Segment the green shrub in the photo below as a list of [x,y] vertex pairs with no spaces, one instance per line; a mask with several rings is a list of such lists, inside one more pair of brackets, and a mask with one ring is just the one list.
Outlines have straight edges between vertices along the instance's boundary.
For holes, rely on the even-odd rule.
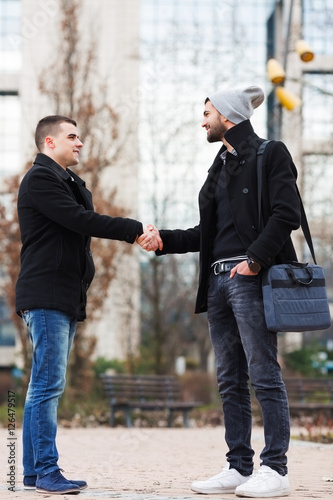
[[117,374],[121,374],[126,373],[126,368],[125,363],[126,362],[115,359],[109,360],[103,357],[100,357],[96,359],[96,360],[93,367],[95,375],[97,378],[102,374],[111,369],[115,371]]

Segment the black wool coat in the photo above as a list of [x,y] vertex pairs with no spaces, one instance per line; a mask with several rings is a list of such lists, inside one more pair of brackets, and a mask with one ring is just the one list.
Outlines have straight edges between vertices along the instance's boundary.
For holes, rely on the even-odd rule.
[[[291,232],[299,227],[301,218],[299,198],[296,187],[297,172],[289,151],[281,141],[271,141],[266,148],[263,161],[263,199],[262,203],[263,230],[259,231],[258,224],[257,177],[257,150],[264,139],[259,138],[255,133],[249,120],[246,120],[228,130],[225,135],[225,139],[237,152],[237,158],[228,153],[227,164],[227,193],[234,225],[248,256],[266,268],[274,264],[297,259],[290,236]],[[227,148],[223,145],[208,172],[208,176],[199,194],[200,223],[195,227],[184,230],[161,230],[160,234],[163,241],[163,251],[156,251],[157,255],[172,253],[200,252],[200,266],[199,283],[195,311],[197,313],[207,311],[207,289],[211,263],[212,247],[216,230],[215,192],[222,164],[221,153]]]
[[107,238],[132,243],[143,231],[141,223],[135,220],[117,217],[111,217],[94,212],[91,193],[86,187],[84,181],[69,169],[65,170],[46,155],[39,153],[33,165],[24,177],[19,188],[17,208],[22,241],[21,258],[21,266],[16,287],[16,311],[38,308],[56,309],[65,312],[79,320],[84,320],[86,316],[86,294],[94,275],[94,265],[90,247],[91,237]]

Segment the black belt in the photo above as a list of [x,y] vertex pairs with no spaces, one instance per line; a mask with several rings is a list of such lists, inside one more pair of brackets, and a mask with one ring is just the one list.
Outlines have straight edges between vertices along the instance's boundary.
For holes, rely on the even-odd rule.
[[214,274],[217,275],[221,273],[223,273],[228,272],[238,264],[242,261],[240,260],[238,261],[228,261],[218,262],[213,265]]

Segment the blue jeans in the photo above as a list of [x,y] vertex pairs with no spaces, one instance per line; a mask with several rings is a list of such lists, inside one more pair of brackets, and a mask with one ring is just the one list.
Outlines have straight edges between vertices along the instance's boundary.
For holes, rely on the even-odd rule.
[[218,387],[222,402],[224,417],[226,442],[228,446],[227,461],[243,475],[250,475],[253,470],[253,460],[254,452],[251,446],[252,417],[250,392],[248,384],[249,378],[262,411],[265,442],[265,446],[260,456],[262,465],[268,466],[284,476],[287,472],[287,461],[286,454],[289,444],[290,432],[289,409],[287,395],[277,358],[277,334],[267,330],[264,318],[263,303],[259,290],[258,276],[248,276],[237,274],[231,279],[228,272],[216,275],[212,272],[210,278],[208,293],[208,318],[210,335],[215,355]]
[[23,312],[23,318],[28,327],[29,333],[33,348],[32,366],[30,380],[26,397],[23,420],[23,461],[24,475],[37,475],[41,477],[60,468],[57,463],[59,457],[56,445],[57,417],[58,402],[65,388],[67,363],[75,332],[77,320],[65,313],[57,310],[43,309],[34,309]]

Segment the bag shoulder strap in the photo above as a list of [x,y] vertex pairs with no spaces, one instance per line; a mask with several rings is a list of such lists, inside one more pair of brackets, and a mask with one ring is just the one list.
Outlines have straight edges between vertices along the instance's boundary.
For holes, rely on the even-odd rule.
[[261,204],[262,194],[262,173],[263,155],[267,145],[272,141],[269,140],[265,140],[260,146],[257,152],[257,178],[258,190],[257,194],[258,200],[258,227],[259,233],[262,229],[261,212],[262,202]]
[[[260,231],[262,225],[261,222],[261,209],[262,187],[262,183],[263,157],[266,147],[272,140],[265,140],[260,146],[257,152],[257,172],[258,194],[258,216],[259,224],[258,226]],[[300,202],[301,216],[301,227],[312,256],[314,263],[317,264],[313,245],[310,231],[305,211],[300,193],[296,184],[297,195],[298,194]]]

